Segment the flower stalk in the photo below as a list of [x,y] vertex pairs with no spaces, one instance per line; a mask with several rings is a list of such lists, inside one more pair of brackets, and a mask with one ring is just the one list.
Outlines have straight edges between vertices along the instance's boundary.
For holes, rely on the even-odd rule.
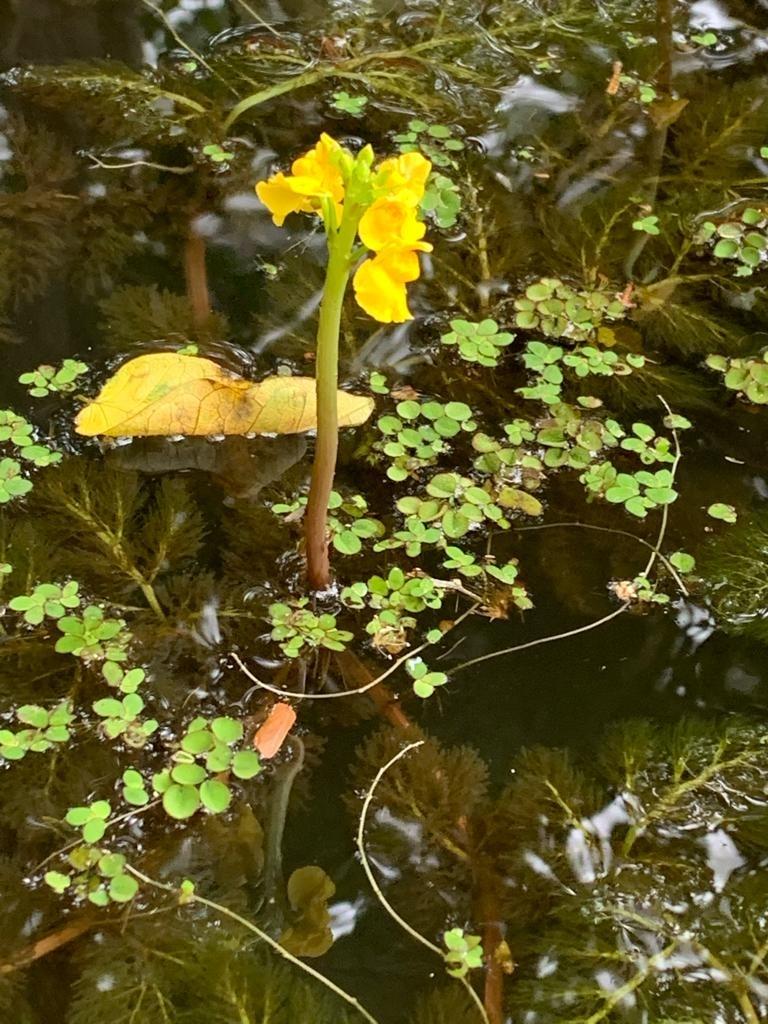
[[328,505],[334,481],[338,449],[338,421],[337,402],[339,339],[342,308],[352,266],[352,252],[358,225],[352,208],[344,210],[341,225],[336,235],[329,235],[329,255],[320,310],[317,335],[316,358],[317,432],[309,495],[304,524],[308,580],[311,588],[317,590],[328,588],[330,582],[329,542],[327,523]]
[[305,523],[307,571],[311,589],[322,590],[330,585],[327,511],[334,480],[338,448],[338,367],[340,322],[345,294],[354,265],[358,263],[353,282],[356,301],[366,312],[381,323],[400,323],[412,318],[407,299],[407,284],[417,279],[420,272],[418,253],[431,251],[432,246],[423,240],[426,228],[418,215],[431,165],[420,153],[410,153],[386,160],[374,168],[374,152],[368,145],[355,155],[325,134],[314,148],[293,162],[290,175],[281,171],[256,186],[257,195],[271,213],[276,226],[281,227],[290,213],[311,213],[323,219],[329,254],[318,325],[316,360],[316,397],[317,437]]

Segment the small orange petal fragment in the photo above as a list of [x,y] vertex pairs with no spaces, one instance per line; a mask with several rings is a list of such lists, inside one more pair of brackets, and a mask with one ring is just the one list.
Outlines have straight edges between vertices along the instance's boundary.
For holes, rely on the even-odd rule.
[[277,702],[270,710],[266,719],[256,732],[253,739],[253,745],[263,759],[268,759],[274,756],[280,749],[296,720],[296,712],[290,704],[283,702]]

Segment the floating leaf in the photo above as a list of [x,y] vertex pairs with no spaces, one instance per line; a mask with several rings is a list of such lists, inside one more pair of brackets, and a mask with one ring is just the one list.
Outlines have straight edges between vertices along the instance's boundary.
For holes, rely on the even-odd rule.
[[698,45],[707,47],[715,45],[718,41],[717,35],[711,31],[705,31],[707,32],[692,35],[690,38],[692,42]]
[[220,813],[227,809],[231,801],[231,792],[228,786],[224,783],[215,779],[204,781],[200,787],[200,797],[204,806],[213,813]]
[[117,875],[111,879],[108,890],[110,898],[114,901],[119,903],[131,901],[138,891],[138,882],[132,877],[124,873]]
[[163,793],[163,808],[170,817],[181,820],[191,817],[198,809],[200,805],[200,797],[196,787],[174,783]]
[[[300,433],[316,428],[315,380],[307,377],[274,376],[257,383],[249,382],[204,358],[173,353],[155,353],[137,357],[127,362],[108,380],[95,400],[81,410],[76,419],[76,432],[86,436],[141,436],[279,434]],[[365,422],[374,408],[372,398],[339,391],[338,396],[339,426],[354,426]]]
[[498,504],[505,508],[521,511],[528,515],[533,516],[541,515],[543,511],[543,507],[540,501],[533,495],[526,491],[508,486],[504,486],[497,497]]
[[690,573],[695,567],[695,558],[686,552],[682,551],[677,551],[670,555],[669,560],[672,566],[683,573]]
[[104,821],[97,819],[92,819],[85,824],[82,829],[82,835],[85,842],[91,844],[99,842],[106,831],[106,825]]
[[60,894],[64,892],[70,883],[70,876],[57,871],[47,871],[44,877],[45,882],[55,891]]
[[222,742],[227,743],[233,743],[237,742],[242,738],[243,732],[242,724],[236,720],[226,717],[218,717],[213,720],[211,724],[211,730],[216,738]]
[[171,772],[171,777],[174,782],[184,786],[193,786],[198,785],[206,779],[206,772],[201,766],[196,764],[183,763],[174,766]]
[[711,517],[731,524],[737,522],[737,513],[735,508],[731,505],[723,503],[714,503],[708,507],[707,512]]
[[214,745],[214,738],[208,730],[203,729],[201,730],[190,730],[183,738],[181,742],[181,749],[190,754],[197,755],[211,749]]
[[252,778],[261,771],[261,767],[259,758],[255,751],[246,751],[237,752],[232,759],[232,770],[235,776],[241,779],[246,780]]

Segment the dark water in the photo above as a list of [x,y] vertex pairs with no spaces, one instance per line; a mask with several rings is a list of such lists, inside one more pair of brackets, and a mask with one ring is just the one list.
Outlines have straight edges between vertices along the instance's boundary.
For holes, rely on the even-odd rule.
[[[759,520],[767,495],[764,416],[703,366],[706,355],[753,356],[766,344],[765,250],[750,277],[693,238],[701,223],[768,202],[767,5],[755,1],[478,3],[132,2],[0,2],[0,58],[6,70],[0,113],[0,402],[28,419],[64,456],[61,465],[31,471],[33,491],[0,507],[0,561],[12,564],[1,600],[76,578],[84,600],[127,622],[130,664],[145,667],[144,700],[161,728],[143,749],[104,739],[90,703],[110,694],[96,662],[54,653],[55,623],[26,624],[7,606],[0,622],[2,724],[17,730],[16,707],[74,700],[73,740],[1,765],[3,906],[0,1020],[22,1024],[353,1021],[362,1018],[219,913],[143,885],[134,901],[104,908],[50,890],[41,877],[76,834],[63,820],[68,808],[107,798],[121,815],[119,776],[137,766],[149,785],[193,715],[237,717],[252,732],[272,700],[262,691],[239,703],[250,685],[230,657],[233,650],[278,687],[297,688],[268,635],[267,605],[303,593],[296,536],[269,508],[307,490],[312,442],[301,437],[158,440],[103,446],[73,433],[73,413],[125,358],[195,343],[200,354],[252,379],[279,371],[309,374],[325,255],[322,237],[298,217],[276,230],[253,194],[253,184],[329,133],[355,148],[363,140],[388,153],[413,116],[448,127],[465,146],[445,170],[462,193],[456,223],[428,231],[436,249],[409,295],[415,319],[399,327],[377,325],[349,304],[342,333],[342,381],[365,390],[370,370],[441,401],[467,401],[488,434],[516,416],[543,417],[544,409],[514,392],[526,381],[519,353],[537,334],[521,330],[497,369],[476,368],[437,341],[455,315],[514,328],[514,301],[538,278],[558,276],[579,291],[636,289],[617,349],[646,355],[646,373],[582,386],[623,422],[662,423],[661,397],[690,421],[662,550],[692,552],[700,563],[683,596],[658,562],[652,573],[669,604],[634,604],[596,628],[467,665],[483,656],[591,625],[621,607],[608,584],[637,576],[659,536],[660,511],[641,522],[614,505],[586,500],[576,471],[546,472],[541,519],[518,518],[492,541],[500,562],[514,556],[535,608],[503,618],[472,617],[426,659],[450,681],[425,703],[414,697],[402,668],[387,680],[412,728],[393,728],[366,698],[296,703],[303,767],[290,784],[299,746],[289,743],[255,780],[237,785],[229,810],[176,823],[156,808],[110,831],[112,846],[140,871],[173,887],[189,877],[202,895],[254,921],[275,939],[295,920],[284,880],[302,865],[320,865],[336,886],[329,905],[335,944],[311,965],[358,998],[380,1023],[461,1024],[481,1016],[439,960],[387,917],[365,879],[353,843],[363,796],[374,774],[408,738],[427,738],[412,774],[400,763],[371,809],[371,862],[392,905],[433,943],[454,926],[482,936],[487,953],[506,937],[515,970],[471,975],[492,1022],[751,1023],[768,1018],[765,749],[765,646],[718,605],[716,539]],[[367,495],[372,514],[394,523],[394,488],[372,455],[373,428],[343,435],[339,488]],[[18,374],[68,357],[90,367],[72,394],[31,399]],[[431,551],[421,561],[371,552],[335,561],[343,585],[400,564],[447,576]],[[249,93],[316,71],[328,74],[255,106],[225,130],[225,114]],[[339,686],[344,672],[329,657],[308,659],[306,689]],[[203,115],[140,91],[139,78],[200,103]],[[390,663],[359,632],[353,649],[373,676]],[[767,551],[746,533],[743,544],[760,595]],[[359,117],[333,107],[339,89],[369,100]],[[738,528],[706,515],[715,501],[735,506]],[[469,473],[474,452],[461,443],[447,468]],[[645,236],[631,222],[654,211],[662,232]],[[151,579],[161,615],[153,614],[136,575]],[[217,164],[201,151],[214,142],[233,155]],[[201,273],[207,280],[211,314],[199,316]],[[448,599],[429,625],[467,607]],[[390,55],[357,69],[348,62],[375,51]],[[50,934],[62,940],[52,952],[31,945]],[[313,937],[328,927],[317,906]],[[289,799],[284,831],[277,807]]]

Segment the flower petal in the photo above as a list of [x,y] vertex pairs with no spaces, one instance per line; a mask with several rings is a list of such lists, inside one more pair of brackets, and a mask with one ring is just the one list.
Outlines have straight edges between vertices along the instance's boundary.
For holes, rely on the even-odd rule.
[[377,259],[371,259],[364,262],[358,269],[353,280],[356,299],[361,308],[376,320],[382,323],[400,323],[413,318],[407,303],[406,285],[404,281],[392,278],[382,266],[377,263]]
[[288,214],[295,212],[312,212],[312,206],[304,196],[296,192],[291,186],[291,180],[281,171],[265,181],[259,182],[255,188],[258,197],[271,213],[276,226],[281,227]]
[[432,168],[431,162],[418,152],[410,152],[383,161],[378,168],[377,183],[388,198],[394,198],[411,206],[417,207],[423,198],[427,180]]
[[344,183],[338,160],[341,150],[341,145],[323,132],[320,140],[314,148],[293,162],[292,173],[296,181],[296,187],[305,195],[320,198],[324,196],[331,196],[335,203],[340,203],[344,196]]
[[374,202],[362,217],[359,227],[359,236],[364,245],[375,252],[379,252],[389,245],[410,246],[419,241],[425,233],[427,226],[418,220],[415,208],[398,200],[388,199],[379,199]]
[[406,283],[418,279],[420,268],[417,252],[427,244],[417,242],[414,246],[408,247],[393,245],[389,246],[376,255],[373,259],[367,260],[358,268],[353,281],[356,298],[360,306],[375,319],[383,323],[399,323],[413,318],[408,306]]
[[410,282],[416,280],[420,273],[420,267],[416,249],[412,247],[389,246],[375,257],[373,262],[384,271],[393,280],[400,282]]

